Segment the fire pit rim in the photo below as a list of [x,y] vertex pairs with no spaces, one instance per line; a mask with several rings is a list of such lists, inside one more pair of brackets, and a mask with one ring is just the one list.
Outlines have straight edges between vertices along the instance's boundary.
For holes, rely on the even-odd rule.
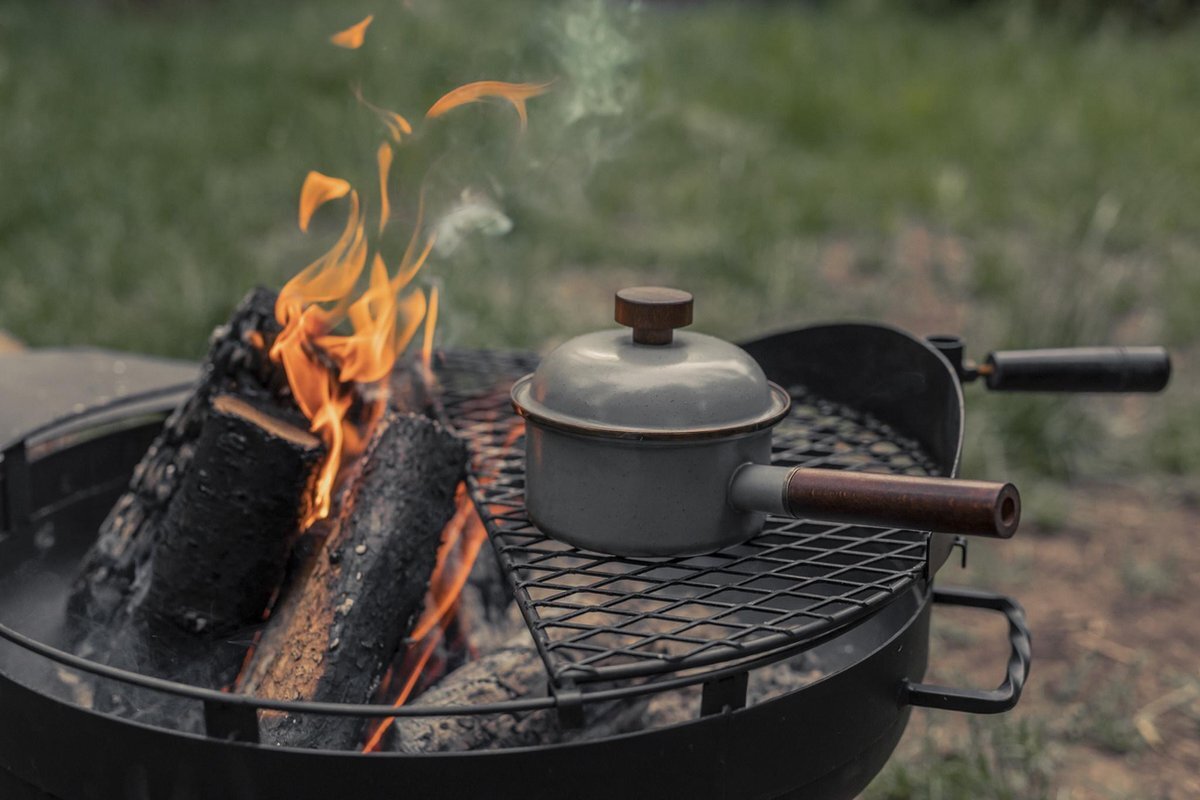
[[[525,712],[559,707],[564,692],[575,683],[588,684],[586,670],[568,670],[560,674],[548,671],[550,693],[544,696],[473,706],[402,706],[304,701],[274,700],[207,689],[172,680],[152,677],[95,662],[48,645],[0,623],[0,638],[64,666],[123,683],[202,702],[219,708],[241,710],[267,710],[345,717],[386,717],[459,716]],[[919,573],[914,574],[883,603],[862,610],[815,636],[796,640],[781,636],[737,657],[717,652],[686,666],[691,674],[679,675],[680,668],[644,682],[583,692],[569,701],[585,704],[618,700],[696,685],[756,669],[820,645],[856,628],[905,593],[904,588],[928,586]],[[123,408],[136,407],[144,414],[150,414],[146,404],[159,403],[164,417],[181,391],[190,387],[190,383],[167,386],[120,397],[79,411],[42,426],[10,443],[5,453],[26,449],[28,443],[41,436],[52,442],[61,433],[103,429]],[[28,467],[28,462],[0,461],[0,473]],[[625,680],[624,671],[617,675],[604,674],[605,679]],[[478,481],[472,473],[467,484],[474,490]]]
[[[377,717],[463,716],[526,712],[559,707],[564,701],[554,694],[538,697],[467,706],[449,706],[370,704],[276,700],[248,695],[240,695],[145,675],[98,663],[48,645],[0,623],[0,638],[61,665],[122,683],[220,706],[344,717]],[[580,694],[580,702],[586,704],[626,699],[637,696],[675,690],[748,672],[812,649],[852,631],[907,594],[901,590],[888,602],[845,626],[830,630],[823,636],[790,644],[732,662],[723,660],[721,668]],[[931,588],[922,581],[905,587],[927,594]]]

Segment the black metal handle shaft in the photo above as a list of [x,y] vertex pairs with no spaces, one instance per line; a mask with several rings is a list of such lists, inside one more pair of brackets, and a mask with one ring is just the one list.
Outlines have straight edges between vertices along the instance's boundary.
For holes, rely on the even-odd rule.
[[1159,392],[1167,385],[1171,372],[1171,362],[1168,352],[1162,347],[1080,347],[1069,348],[1011,351],[1000,351],[990,354],[979,372],[986,377],[987,387],[994,391],[1068,392]]

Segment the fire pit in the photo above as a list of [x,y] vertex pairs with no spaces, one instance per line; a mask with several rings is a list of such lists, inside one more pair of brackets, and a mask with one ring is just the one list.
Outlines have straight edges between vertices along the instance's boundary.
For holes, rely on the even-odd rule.
[[[1029,638],[1019,606],[1003,596],[933,587],[933,578],[955,542],[945,535],[772,518],[760,536],[713,554],[674,558],[622,558],[580,551],[542,536],[524,514],[521,429],[508,404],[508,385],[537,362],[526,353],[448,352],[435,359],[439,415],[469,443],[468,487],[539,657],[537,689],[520,696],[444,705],[436,686],[408,705],[265,700],[103,666],[59,649],[61,605],[97,524],[160,418],[146,418],[147,395],[136,397],[140,417],[97,408],[64,422],[77,433],[64,439],[55,424],[5,450],[6,533],[1,550],[3,668],[0,677],[0,781],[9,797],[263,797],[392,796],[400,789],[439,795],[564,796],[658,795],[852,797],[879,770],[898,741],[914,705],[990,714],[1016,704],[1029,669]],[[962,421],[961,393],[955,372],[933,347],[897,330],[871,325],[833,325],[798,330],[749,343],[745,347],[793,397],[794,409],[777,431],[773,461],[778,464],[949,476],[957,471]],[[542,718],[554,741],[470,752],[370,752],[267,746],[261,733],[274,711],[297,717],[396,718],[404,736],[432,729],[470,732],[485,721]],[[1003,613],[1010,623],[1011,655],[998,690],[982,692],[924,685],[930,615],[935,604],[963,605]],[[94,710],[54,687],[65,674],[135,687],[140,702],[179,702],[203,716],[202,735]],[[179,395],[159,395],[160,415]],[[106,419],[107,428],[88,426],[91,417]],[[431,749],[455,750],[453,737]]]

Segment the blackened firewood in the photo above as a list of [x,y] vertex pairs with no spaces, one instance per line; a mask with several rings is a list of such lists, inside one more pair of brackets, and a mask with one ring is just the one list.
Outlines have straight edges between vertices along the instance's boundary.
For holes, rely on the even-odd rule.
[[[379,423],[361,460],[361,471],[343,498],[327,539],[313,553],[306,567],[294,572],[264,631],[251,663],[236,688],[243,693],[271,699],[368,702],[419,613],[436,556],[441,531],[454,512],[454,493],[465,467],[466,452],[462,443],[436,423],[424,417],[389,412]],[[264,714],[261,725],[263,741],[280,745],[342,749],[360,744],[364,724],[358,719],[309,715]]]
[[[101,625],[88,628],[77,643],[78,652],[103,663],[148,675],[178,680],[208,688],[229,686],[241,666],[248,641],[245,629],[260,622],[271,598],[282,581],[289,550],[299,530],[302,507],[324,448],[314,435],[231,396],[216,396],[195,444],[195,453],[155,530],[157,544],[149,558],[140,564],[125,600]],[[96,707],[190,730],[200,723],[193,704],[108,683],[95,687]]]
[[[580,728],[564,728],[555,709],[506,714],[495,714],[396,718],[389,733],[389,750],[407,753],[420,753],[496,749],[556,743],[609,736],[639,728],[646,704],[644,696],[625,700],[585,705],[585,724]],[[504,647],[465,665],[447,675],[413,702],[423,706],[476,706],[545,695],[547,691],[547,674],[541,658],[531,644]]]
[[[419,753],[500,748],[553,743],[561,738],[556,712],[551,709],[515,714],[396,718],[390,733],[391,750],[408,753]],[[506,647],[491,653],[450,673],[414,702],[424,705],[439,706],[478,705],[546,695],[547,675],[540,657],[532,647]]]
[[200,376],[190,396],[173,412],[135,470],[128,490],[121,496],[102,525],[96,542],[85,558],[71,596],[69,608],[80,632],[108,626],[114,614],[126,607],[135,580],[155,550],[162,534],[162,520],[194,458],[197,440],[209,414],[214,395],[231,394],[257,404],[275,407],[281,413],[299,414],[287,392],[284,371],[268,359],[267,350],[280,329],[274,315],[275,293],[262,288],[252,291],[234,311],[228,323],[214,330]]
[[[694,685],[682,689],[584,705],[584,726],[577,728],[564,728],[555,709],[506,714],[404,717],[396,718],[384,740],[386,749],[396,752],[417,753],[499,749],[587,740],[681,723],[697,718],[700,709],[702,686]],[[477,706],[546,695],[548,674],[527,632],[494,651],[444,676],[438,683],[411,702],[423,706]],[[748,704],[753,705],[809,685],[824,674],[806,653],[787,660],[766,665],[751,672],[747,696]]]
[[140,592],[135,612],[152,624],[171,624],[197,635],[221,638],[259,620],[282,581],[289,548],[299,531],[301,506],[309,493],[323,448],[315,435],[277,419],[235,397],[223,394],[213,399],[213,408],[201,432],[193,461],[163,519],[162,536],[149,563],[144,594]]

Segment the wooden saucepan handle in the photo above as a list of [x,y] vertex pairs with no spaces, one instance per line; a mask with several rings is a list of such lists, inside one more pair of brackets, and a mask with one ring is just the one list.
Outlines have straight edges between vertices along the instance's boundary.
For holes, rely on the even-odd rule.
[[1010,483],[882,474],[798,467],[791,468],[746,464],[737,470],[730,484],[730,502],[739,509],[762,511],[794,517],[871,526],[929,530],[946,533],[1009,539],[1016,532],[1020,517],[1020,498],[1017,489]]

